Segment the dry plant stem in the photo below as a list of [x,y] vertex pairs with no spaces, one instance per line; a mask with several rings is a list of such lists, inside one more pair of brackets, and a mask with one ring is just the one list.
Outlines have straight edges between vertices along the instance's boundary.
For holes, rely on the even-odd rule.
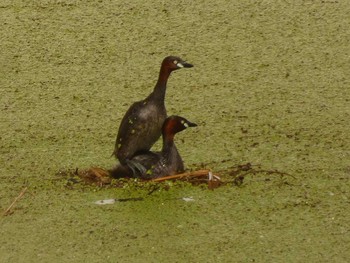
[[6,216],[10,211],[17,201],[24,195],[28,188],[29,187],[25,187],[15,199],[8,208],[4,211],[3,216]]
[[263,170],[257,170],[254,172],[264,172],[268,174],[277,174],[281,176],[289,176],[293,178],[294,179],[296,179],[296,177],[290,174],[283,172],[282,172],[275,170],[267,170],[261,169]]
[[198,171],[183,173],[175,175],[167,176],[159,178],[153,179],[150,181],[159,182],[169,180],[181,179],[184,178],[191,177],[195,177],[208,176],[210,170],[198,170]]

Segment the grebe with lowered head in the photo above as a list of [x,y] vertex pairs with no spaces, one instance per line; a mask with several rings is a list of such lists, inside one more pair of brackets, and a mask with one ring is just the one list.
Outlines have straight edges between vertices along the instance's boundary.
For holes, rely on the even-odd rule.
[[194,127],[198,124],[193,123],[182,117],[178,116],[171,116],[166,119],[162,127],[162,133],[163,143],[162,150],[159,152],[146,151],[136,155],[130,160],[133,163],[138,165],[142,169],[134,169],[126,164],[121,164],[109,171],[114,178],[129,177],[139,177],[145,179],[159,178],[164,176],[177,174],[184,171],[184,166],[183,161],[175,145],[174,140],[175,134],[184,130],[189,127]]

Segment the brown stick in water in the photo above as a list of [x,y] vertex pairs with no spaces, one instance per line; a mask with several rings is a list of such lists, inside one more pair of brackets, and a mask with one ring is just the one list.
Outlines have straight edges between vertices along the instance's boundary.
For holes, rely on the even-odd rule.
[[8,215],[10,211],[17,201],[24,195],[28,188],[29,187],[25,187],[15,199],[8,208],[4,211],[3,216],[4,216]]

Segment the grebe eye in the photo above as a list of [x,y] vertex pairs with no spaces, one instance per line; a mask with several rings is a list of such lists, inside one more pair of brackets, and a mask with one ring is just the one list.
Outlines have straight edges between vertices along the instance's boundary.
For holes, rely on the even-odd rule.
[[179,62],[176,60],[174,60],[173,63],[176,64]]
[[181,124],[185,127],[188,128],[189,127],[188,123],[183,120],[181,120]]

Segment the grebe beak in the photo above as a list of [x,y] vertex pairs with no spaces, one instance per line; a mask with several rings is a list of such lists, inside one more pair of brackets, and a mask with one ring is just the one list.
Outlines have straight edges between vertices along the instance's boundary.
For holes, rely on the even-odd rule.
[[176,65],[180,68],[189,68],[193,67],[193,65],[184,61],[180,62],[179,61]]
[[184,123],[184,125],[186,128],[191,127],[195,127],[199,125],[196,124],[188,121]]

